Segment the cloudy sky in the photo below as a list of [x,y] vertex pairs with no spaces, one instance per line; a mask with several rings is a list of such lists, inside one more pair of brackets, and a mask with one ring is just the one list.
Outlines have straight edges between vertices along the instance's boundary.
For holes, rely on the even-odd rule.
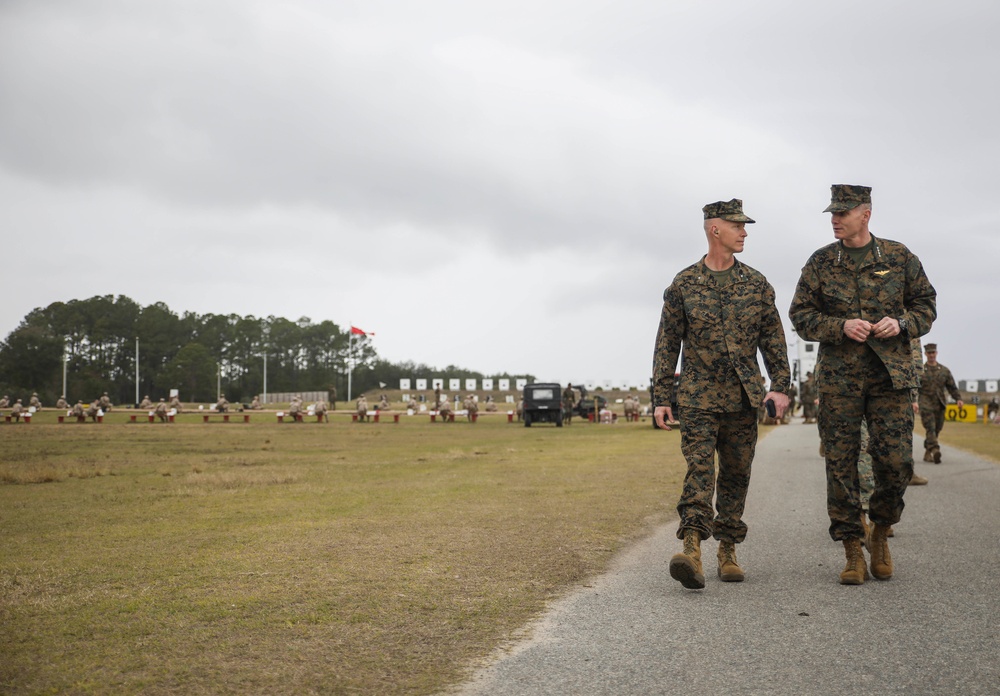
[[0,208],[4,265],[0,334],[5,337],[33,307],[100,294],[125,294],[143,305],[163,300],[175,311],[325,319],[375,332],[375,347],[384,358],[565,380],[647,381],[663,291],[676,273],[705,253],[701,205],[738,196],[754,219],[742,260],[765,273],[774,286],[790,340],[787,311],[800,269],[811,251],[833,240],[826,207],[832,182],[873,186],[873,233],[904,242],[919,256],[939,294],[939,319],[929,336],[958,379],[1000,377],[996,299],[1000,253],[999,5],[993,1],[808,3],[795,1],[534,0],[180,1],[169,2],[5,0],[0,6]]

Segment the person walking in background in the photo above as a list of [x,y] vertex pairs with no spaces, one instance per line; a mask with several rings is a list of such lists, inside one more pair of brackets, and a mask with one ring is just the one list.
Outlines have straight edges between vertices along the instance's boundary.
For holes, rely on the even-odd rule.
[[576,397],[571,384],[568,382],[562,393],[562,400],[563,420],[566,425],[570,425],[572,421],[573,409],[575,405]]
[[801,386],[801,398],[803,413],[803,422],[807,424],[812,423],[816,421],[816,403],[817,394],[815,388],[815,381],[813,372],[808,372],[805,380]]
[[929,342],[925,347],[926,362],[924,366],[924,372],[919,391],[919,409],[921,422],[925,430],[924,451],[923,461],[940,464],[942,458],[938,438],[945,422],[946,392],[955,400],[959,409],[963,408],[964,404],[950,369],[937,362],[937,345]]
[[[673,403],[683,410],[680,447],[687,462],[687,472],[677,510],[680,518],[677,535],[683,542],[683,551],[670,558],[669,575],[690,590],[706,586],[701,560],[701,542],[712,536],[718,541],[718,575],[723,582],[741,582],[746,575],[737,562],[735,547],[745,539],[748,527],[742,520],[757,437],[757,407],[766,400],[772,400],[779,419],[787,411],[790,374],[783,328],[775,303],[775,292],[764,275],[734,258],[745,249],[746,224],[755,222],[744,214],[740,199],[703,206],[704,230],[708,243],[708,255],[679,273],[665,292],[654,352],[653,416],[660,429],[669,430],[667,422],[674,420]],[[757,355],[760,350],[773,388],[765,396]],[[679,382],[675,385],[675,371],[682,348],[684,353]],[[718,452],[717,484],[715,461]]]
[[903,497],[913,473],[912,448],[913,415],[909,391],[918,385],[909,340],[927,334],[936,316],[936,294],[918,258],[901,243],[874,237],[868,226],[872,214],[870,186],[832,185],[831,203],[824,212],[831,212],[835,242],[816,251],[803,267],[788,315],[801,338],[820,343],[816,368],[820,427],[825,450],[827,477],[827,503],[831,538],[844,544],[847,563],[840,577],[841,584],[860,585],[869,577],[860,543],[863,536],[858,468],[862,418],[868,424],[875,487],[868,508],[873,525],[869,546],[872,574],[879,579],[891,579],[894,568],[887,541],[888,530],[899,521],[904,506]]

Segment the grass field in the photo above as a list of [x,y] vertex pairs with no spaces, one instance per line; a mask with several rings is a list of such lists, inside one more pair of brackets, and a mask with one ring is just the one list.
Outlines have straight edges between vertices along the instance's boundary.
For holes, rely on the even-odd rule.
[[683,474],[677,432],[655,431],[646,423],[525,428],[494,415],[477,423],[431,424],[426,417],[403,418],[400,423],[356,424],[336,415],[330,424],[276,424],[272,414],[250,423],[203,423],[196,413],[175,424],[126,423],[126,413],[113,411],[103,424],[55,424],[55,412],[42,412],[31,425],[0,425],[0,693],[431,693],[457,681],[543,609],[547,601],[603,569],[615,551],[672,515]]
[[[484,416],[479,423],[430,424],[425,416],[378,424],[353,424],[342,414],[328,423],[277,424],[273,414],[254,414],[252,423],[202,423],[199,414],[185,414],[176,425],[129,423],[126,412],[114,411],[103,424],[55,424],[55,412],[44,412],[30,425],[0,425],[0,693],[215,693],[432,693],[460,681],[477,662],[514,637],[550,600],[604,569],[613,553],[672,515],[683,474],[678,431],[656,432],[646,423],[523,428],[501,416]],[[1000,461],[1000,427],[948,423],[941,441]]]

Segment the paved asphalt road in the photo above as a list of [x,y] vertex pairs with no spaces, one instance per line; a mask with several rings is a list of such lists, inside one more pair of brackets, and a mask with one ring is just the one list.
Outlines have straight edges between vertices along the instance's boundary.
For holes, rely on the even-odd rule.
[[667,561],[679,549],[675,525],[664,527],[620,557],[612,570],[557,603],[532,629],[531,638],[511,649],[457,691],[465,695],[662,694],[911,694],[1000,694],[1000,466],[947,447],[942,465],[917,463],[917,472],[930,478],[930,485],[908,488],[904,515],[890,544],[896,573],[890,581],[869,580],[862,586],[840,586],[837,578],[844,564],[843,546],[828,538],[823,461],[819,458],[816,426],[797,424],[777,428],[758,443],[745,519],[751,529],[746,542],[738,546],[739,559],[748,574],[745,583],[722,583],[716,578],[715,541],[702,543],[707,587],[700,591],[685,590],[668,576]]

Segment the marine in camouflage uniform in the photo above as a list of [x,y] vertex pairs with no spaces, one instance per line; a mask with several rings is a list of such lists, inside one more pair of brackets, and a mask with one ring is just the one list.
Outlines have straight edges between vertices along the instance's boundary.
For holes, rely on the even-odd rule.
[[[671,559],[671,575],[689,589],[705,586],[700,561],[700,542],[712,536],[719,541],[719,573],[722,580],[742,581],[743,572],[735,561],[735,544],[743,542],[748,530],[742,519],[757,436],[757,407],[767,398],[773,398],[780,418],[787,408],[790,377],[784,334],[772,287],[761,273],[735,259],[734,254],[741,252],[746,234],[744,223],[754,222],[742,213],[742,202],[736,199],[703,207],[710,254],[679,273],[664,293],[664,302],[654,352],[653,414],[659,428],[669,430],[665,417],[673,421],[672,403],[681,408],[681,448],[688,467],[682,494],[677,506],[680,521],[676,535],[684,541],[684,552]],[[765,396],[757,357],[761,351],[773,389]],[[683,347],[683,358],[679,381],[675,384],[675,370]],[[717,484],[715,466],[716,452],[719,460]]]
[[919,391],[919,409],[921,421],[925,431],[924,450],[924,461],[941,463],[941,454],[938,436],[945,422],[946,392],[955,400],[960,409],[965,406],[950,369],[937,362],[937,345],[929,342],[926,347],[927,361],[924,367],[924,374]]
[[859,549],[863,533],[858,473],[862,418],[868,423],[875,488],[868,509],[873,522],[872,572],[879,579],[889,579],[893,571],[885,536],[889,527],[899,521],[904,505],[903,496],[913,473],[912,450],[913,411],[910,402],[910,390],[918,385],[909,340],[927,333],[936,317],[936,294],[918,258],[901,243],[877,238],[867,229],[871,214],[870,187],[834,184],[831,205],[823,212],[831,212],[836,242],[817,250],[803,267],[789,314],[800,337],[820,343],[816,373],[820,399],[819,424],[826,447],[827,501],[831,538],[844,542],[849,562],[840,580],[845,584],[861,584],[868,575]]
[[575,393],[570,383],[568,383],[562,393],[562,401],[563,417],[565,425],[570,425],[572,421],[573,410],[576,398]]
[[802,403],[804,423],[810,423],[815,421],[815,412],[816,408],[815,401],[817,395],[815,388],[815,379],[812,372],[810,372],[801,386],[801,401]]

